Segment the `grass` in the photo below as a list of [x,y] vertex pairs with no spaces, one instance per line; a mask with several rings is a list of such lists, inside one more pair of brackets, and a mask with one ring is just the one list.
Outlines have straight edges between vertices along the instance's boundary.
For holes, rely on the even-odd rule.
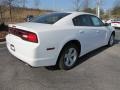
[[[16,23],[20,22],[24,22],[26,17],[29,15],[33,15],[34,16],[39,15],[50,11],[46,10],[35,9],[25,8],[21,8],[15,7],[13,8],[12,9],[12,17],[10,17],[10,13],[8,8],[5,8],[2,19],[0,16],[0,22],[3,22],[8,24],[11,23],[15,23],[18,22]],[[12,19],[11,20],[11,18],[12,18]]]

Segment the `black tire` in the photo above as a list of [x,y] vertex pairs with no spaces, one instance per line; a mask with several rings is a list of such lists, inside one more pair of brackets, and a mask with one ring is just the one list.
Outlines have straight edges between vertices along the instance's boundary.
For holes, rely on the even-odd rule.
[[111,35],[107,46],[110,47],[114,45],[115,39],[115,35],[112,33]]
[[[79,52],[79,48],[74,44],[70,44],[72,43],[68,44],[65,46],[60,54],[59,58],[58,59],[58,65],[61,70],[68,70],[72,69],[75,65],[78,59]],[[75,54],[76,58],[73,64],[69,66],[68,66],[64,63],[66,62],[65,58],[66,52],[67,54],[70,49],[72,49],[76,50],[76,56]],[[68,61],[70,61],[69,59]]]

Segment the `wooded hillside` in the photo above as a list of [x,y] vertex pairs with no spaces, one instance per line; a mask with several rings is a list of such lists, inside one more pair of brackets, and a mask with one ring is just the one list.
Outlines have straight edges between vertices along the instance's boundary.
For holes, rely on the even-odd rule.
[[29,15],[34,15],[34,16],[42,14],[46,12],[48,12],[48,10],[33,9],[27,8],[23,8],[13,7],[11,12],[11,16],[10,13],[10,12],[9,8],[5,7],[0,7],[1,8],[0,11],[0,22],[5,22],[6,23],[13,22],[11,23],[17,22],[21,22],[25,21],[25,18]]

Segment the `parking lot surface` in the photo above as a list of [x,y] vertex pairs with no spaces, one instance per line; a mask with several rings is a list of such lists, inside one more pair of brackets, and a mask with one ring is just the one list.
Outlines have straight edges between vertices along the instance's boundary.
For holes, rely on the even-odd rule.
[[52,90],[120,90],[120,42],[120,30],[116,30],[116,44],[112,47],[109,48],[105,47],[100,48],[86,55],[79,59],[80,62],[78,64],[74,69],[68,71],[56,70],[49,70],[43,67],[35,68],[33,68],[27,65],[16,58],[10,54],[5,46],[6,45],[0,45],[0,90],[49,90],[47,89]]

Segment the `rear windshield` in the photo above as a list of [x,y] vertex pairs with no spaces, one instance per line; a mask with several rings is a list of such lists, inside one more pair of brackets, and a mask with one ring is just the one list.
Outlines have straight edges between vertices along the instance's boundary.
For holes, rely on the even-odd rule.
[[51,14],[47,14],[39,16],[38,16],[32,19],[30,22],[42,23],[49,24],[54,24],[55,23],[64,17],[70,14],[71,13],[49,13]]

